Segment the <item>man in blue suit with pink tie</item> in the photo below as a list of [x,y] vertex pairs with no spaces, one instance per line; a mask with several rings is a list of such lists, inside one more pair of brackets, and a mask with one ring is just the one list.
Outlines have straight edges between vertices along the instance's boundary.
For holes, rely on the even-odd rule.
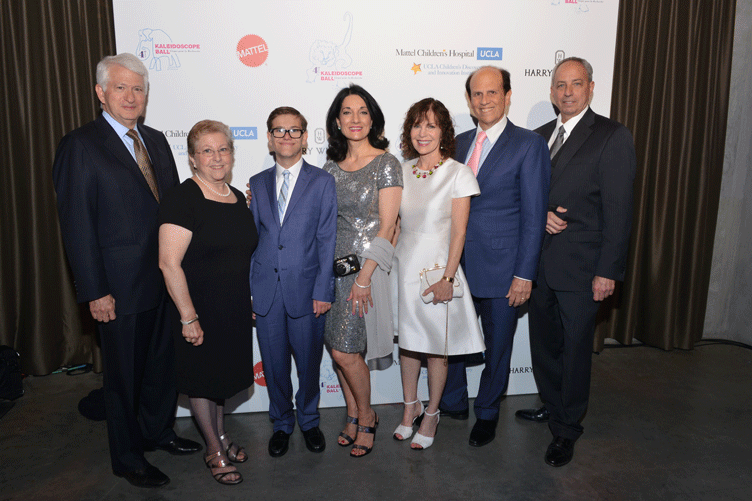
[[[545,227],[550,177],[550,163],[547,145],[537,134],[514,125],[506,116],[512,94],[509,72],[488,65],[475,71],[466,81],[466,90],[472,112],[478,123],[477,128],[457,135],[455,159],[470,166],[476,174],[481,193],[472,199],[462,263],[477,312],[480,316],[486,345],[485,362],[474,406],[476,421],[469,438],[469,445],[479,447],[494,440],[501,399],[507,390],[513,338],[516,328],[518,307],[529,299],[536,274]],[[442,415],[466,420],[469,415],[465,357],[458,357],[449,364],[447,381],[440,405]]]
[[259,244],[252,257],[250,282],[258,339],[270,403],[269,411],[274,430],[268,449],[271,456],[279,457],[287,452],[295,421],[292,399],[291,358],[295,360],[298,376],[299,388],[295,396],[298,424],[303,434],[307,448],[313,452],[322,452],[325,448],[325,439],[319,428],[319,371],[323,350],[324,314],[330,309],[334,296],[333,266],[335,247],[337,208],[334,177],[302,160],[303,149],[307,139],[307,120],[292,107],[281,107],[273,110],[267,121],[269,147],[275,158],[276,165],[250,178],[251,208],[259,235]]

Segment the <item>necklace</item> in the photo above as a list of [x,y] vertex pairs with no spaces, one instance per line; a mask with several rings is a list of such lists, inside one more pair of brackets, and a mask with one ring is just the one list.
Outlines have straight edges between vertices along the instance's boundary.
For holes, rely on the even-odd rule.
[[227,188],[227,192],[226,194],[222,194],[216,191],[206,182],[202,179],[198,173],[196,173],[196,176],[202,184],[204,184],[210,191],[218,196],[223,197],[228,197],[231,193],[231,189],[230,191],[229,187],[226,182],[224,184]]
[[420,173],[416,163],[412,166],[413,168],[412,174],[416,176],[417,179],[424,178],[433,174],[435,170],[443,164],[445,160],[440,160],[436,165],[430,168],[427,172],[421,170]]

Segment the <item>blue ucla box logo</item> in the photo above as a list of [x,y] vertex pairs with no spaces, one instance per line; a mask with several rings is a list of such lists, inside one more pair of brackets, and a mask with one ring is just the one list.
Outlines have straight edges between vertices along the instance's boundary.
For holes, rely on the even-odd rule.
[[257,140],[257,127],[231,127],[232,132],[234,140],[241,140],[248,139]]
[[502,48],[490,47],[478,47],[478,51],[477,60],[502,60]]

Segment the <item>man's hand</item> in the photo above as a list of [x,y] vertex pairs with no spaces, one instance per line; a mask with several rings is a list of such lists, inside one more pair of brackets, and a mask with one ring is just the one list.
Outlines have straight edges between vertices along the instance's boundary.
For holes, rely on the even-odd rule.
[[610,279],[605,278],[596,276],[593,280],[592,284],[593,296],[593,300],[597,302],[601,301],[613,294],[615,287],[615,281]]
[[547,216],[546,229],[547,233],[552,234],[557,234],[566,229],[567,225],[566,221],[558,217],[556,213],[559,213],[564,214],[568,210],[560,206],[556,208],[556,212],[548,211]]
[[106,323],[116,318],[115,309],[115,299],[110,293],[106,296],[89,302],[91,314],[96,321],[102,322]]
[[532,281],[523,280],[514,276],[508,293],[505,297],[509,300],[509,306],[513,307],[517,307],[524,303],[530,296],[532,288]]
[[316,318],[330,310],[332,304],[328,302],[319,301],[314,299],[313,302],[313,311]]

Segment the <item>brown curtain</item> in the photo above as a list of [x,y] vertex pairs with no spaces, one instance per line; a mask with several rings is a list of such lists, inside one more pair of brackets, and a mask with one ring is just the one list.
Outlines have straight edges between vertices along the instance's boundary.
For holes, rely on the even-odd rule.
[[10,345],[21,353],[21,370],[30,374],[47,374],[63,365],[99,361],[91,317],[76,304],[71,277],[60,238],[51,170],[57,143],[65,133],[92,120],[100,109],[93,88],[95,81],[95,65],[102,57],[115,51],[114,23],[111,0],[14,0],[0,2],[2,103],[2,167],[0,174],[0,343]]
[[635,212],[626,279],[618,295],[601,309],[595,348],[599,352],[605,336],[629,345],[634,337],[649,345],[666,349],[690,349],[702,338],[722,174],[736,4],[735,0],[704,1],[700,0],[620,0],[611,117],[627,126],[634,134],[638,165],[635,183]]

